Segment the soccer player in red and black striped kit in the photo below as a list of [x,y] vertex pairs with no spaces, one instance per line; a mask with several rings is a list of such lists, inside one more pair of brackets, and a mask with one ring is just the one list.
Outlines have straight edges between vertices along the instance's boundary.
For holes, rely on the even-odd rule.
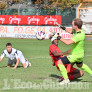
[[[69,50],[66,52],[61,52],[61,51],[58,46],[58,42],[57,38],[53,37],[52,36],[51,41],[52,43],[49,48],[49,55],[51,56],[53,63],[52,65],[57,67],[58,70],[60,71],[60,70],[57,63],[59,59],[63,57],[63,55],[65,55],[69,54],[71,50]],[[73,80],[77,78],[79,78],[83,76],[83,72],[82,71],[75,68],[70,64],[65,64],[65,65],[67,72],[69,80]],[[63,77],[59,77],[61,78],[58,80],[62,81],[63,79]]]

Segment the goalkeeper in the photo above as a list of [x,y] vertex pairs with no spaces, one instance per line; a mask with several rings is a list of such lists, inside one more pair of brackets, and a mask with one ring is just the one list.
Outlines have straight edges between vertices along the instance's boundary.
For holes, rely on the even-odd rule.
[[[57,62],[59,59],[63,57],[63,55],[65,55],[71,52],[71,50],[66,51],[68,52],[63,52],[59,49],[58,45],[58,41],[57,38],[51,37],[50,36],[52,44],[50,45],[49,50],[49,55],[51,56],[53,63],[52,65],[57,67],[57,68],[60,72],[59,66],[58,68]],[[77,78],[79,78],[83,76],[83,72],[82,71],[75,68],[70,65],[72,64],[66,64],[64,65],[67,71],[68,76],[69,80],[73,80]],[[61,76],[59,79],[59,81],[62,81],[64,78]]]
[[61,84],[66,84],[70,82],[68,78],[67,72],[65,67],[64,64],[76,63],[77,67],[81,68],[82,69],[92,76],[92,71],[87,65],[83,63],[84,51],[84,44],[85,34],[83,29],[82,28],[82,24],[83,24],[82,20],[77,18],[76,20],[75,18],[72,22],[72,30],[71,30],[59,25],[59,27],[60,27],[64,30],[72,34],[73,34],[73,38],[69,40],[68,39],[64,39],[60,36],[57,35],[57,39],[61,41],[67,45],[73,44],[72,45],[71,55],[67,56],[62,57],[64,58],[59,59],[57,63],[58,63],[58,66],[61,72],[63,77],[64,77],[64,80],[59,84],[63,85]]

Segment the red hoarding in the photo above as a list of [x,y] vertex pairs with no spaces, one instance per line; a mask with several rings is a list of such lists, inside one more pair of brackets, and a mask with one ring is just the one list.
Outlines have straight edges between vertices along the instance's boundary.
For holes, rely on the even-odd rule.
[[32,15],[28,16],[20,15],[0,15],[0,24],[4,25],[2,24],[15,25],[56,25],[55,22],[59,22],[57,23],[61,24],[62,20],[60,15],[43,15],[45,16],[39,15]]

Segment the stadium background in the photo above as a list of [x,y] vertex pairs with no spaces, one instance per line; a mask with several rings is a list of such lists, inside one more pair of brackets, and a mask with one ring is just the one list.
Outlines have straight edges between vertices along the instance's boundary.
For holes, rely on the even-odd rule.
[[[30,88],[29,85],[27,87],[25,86],[27,82],[32,82],[35,86],[35,82],[39,84],[43,82],[43,80],[48,79],[50,79],[55,82],[58,78],[59,78],[60,74],[56,69],[57,68],[53,67],[52,66],[51,58],[49,56],[48,51],[49,45],[52,43],[48,40],[44,40],[42,41],[31,39],[18,39],[6,38],[6,36],[4,32],[7,28],[5,27],[11,27],[11,31],[13,26],[18,27],[23,26],[21,27],[27,26],[32,27],[33,25],[0,25],[0,47],[0,54],[5,49],[5,45],[7,42],[11,42],[12,43],[14,48],[21,50],[26,58],[32,63],[32,67],[29,67],[27,70],[23,69],[21,64],[19,64],[19,67],[15,70],[14,70],[11,68],[7,68],[7,58],[3,58],[5,59],[0,63],[0,90],[3,92],[7,91],[8,92],[30,92],[30,89],[32,92],[36,91],[41,92],[59,92],[63,91],[66,92],[67,90],[68,89],[68,92],[78,92],[76,91],[83,92],[91,92],[92,86],[92,79],[86,72],[85,75],[83,77],[71,82],[76,82],[77,87],[73,88],[67,88],[66,87],[63,89],[55,89],[51,88],[51,89],[46,87],[46,88],[41,89],[38,87]],[[41,4],[35,5],[35,2],[30,2],[30,0],[25,1],[20,3],[17,3],[9,2],[13,0],[11,0],[7,2],[7,6],[8,5],[6,9],[0,9],[0,14],[3,15],[61,15],[62,17],[62,25],[66,26],[67,27],[71,27],[71,23],[73,19],[77,17],[77,10],[80,3],[76,4],[78,5],[74,5],[71,7],[63,8],[63,10],[61,9],[56,8],[54,9],[46,9],[42,8],[43,6],[43,4]],[[84,48],[85,46],[85,53],[84,62],[91,68],[92,66],[92,62],[91,64],[92,58],[92,40],[91,36],[92,32],[89,30],[87,30],[87,36],[86,38]],[[60,41],[59,46],[62,51],[65,51],[71,48],[71,44],[70,46],[67,46],[61,42]],[[39,25],[42,27],[52,27],[54,28],[56,26],[44,25],[45,26]],[[14,81],[19,82],[19,84],[16,86]],[[6,87],[5,83],[9,83],[7,84],[11,85]],[[77,82],[78,83],[80,83],[83,85],[78,86]],[[87,3],[88,3],[89,0],[83,0]],[[1,2],[6,2],[6,0],[1,0]],[[35,27],[39,27],[38,25],[34,25],[34,28]],[[91,10],[89,15],[92,14]],[[18,80],[18,79],[22,81],[20,82]],[[19,86],[20,84],[21,83],[21,86]],[[45,3],[48,4],[48,2]],[[24,84],[22,83],[23,81],[24,83]],[[86,87],[85,85],[86,83]],[[89,26],[89,23],[88,24]],[[62,30],[61,31],[62,33]]]
[[[63,0],[61,1],[63,2],[64,2],[65,6],[63,5],[59,5],[57,2],[57,1],[59,2],[60,0],[57,0],[56,2],[56,4],[51,3],[52,0],[48,1],[50,0],[34,0],[36,1],[32,0],[1,0],[0,3],[1,3],[0,14],[1,15],[0,18],[0,23],[2,26],[6,24],[2,24],[4,23],[2,22],[7,20],[3,20],[2,14],[3,15],[10,16],[11,18],[11,15],[14,15],[18,17],[19,16],[39,16],[37,17],[42,16],[56,16],[56,20],[58,17],[59,16],[61,16],[61,20],[57,21],[59,23],[67,27],[71,27],[72,26],[71,23],[73,19],[79,17],[83,20],[84,24],[83,26],[85,33],[86,34],[90,34],[88,35],[92,34],[92,25],[91,27],[92,22],[90,21],[92,18],[91,19],[92,9],[92,5],[91,0],[82,0],[74,1],[74,2],[71,0],[72,2],[69,3],[67,0],[63,1]],[[43,30],[43,27],[43,25],[45,29],[46,27],[47,26],[48,26],[49,30],[51,27],[54,31],[55,25],[51,24],[51,25],[45,25],[39,24],[40,25],[38,26],[38,24],[35,25],[36,24],[31,25],[33,24],[17,24],[18,25],[22,26],[23,30],[24,30],[26,26],[30,26],[32,28],[33,25],[35,27],[34,31],[38,29],[39,30]],[[2,29],[0,37],[8,37],[10,36],[5,36],[5,35],[3,31],[4,28],[1,27],[0,29]],[[9,26],[16,26],[16,23],[14,24],[7,23],[9,24],[5,25],[8,26],[7,30],[8,28],[11,32],[12,27],[10,30],[9,28],[11,27]],[[21,39],[24,34],[25,35],[25,34],[21,33],[22,36],[20,37]],[[36,38],[33,36],[35,36],[35,32],[34,35],[29,35],[34,37],[32,38]],[[27,34],[26,37],[23,37],[24,38],[31,38],[29,37],[27,37]],[[39,27],[40,26],[42,27],[41,29],[36,27]],[[65,33],[61,30],[62,32],[60,33],[64,34]],[[22,18],[21,21],[24,21]],[[17,21],[16,18],[15,21]],[[47,33],[49,33],[48,31]],[[68,38],[67,36],[66,38]],[[15,37],[16,39],[16,36]]]

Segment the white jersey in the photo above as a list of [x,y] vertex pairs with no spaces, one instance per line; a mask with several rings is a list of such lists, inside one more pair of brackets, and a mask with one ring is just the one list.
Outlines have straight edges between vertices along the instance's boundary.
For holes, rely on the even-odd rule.
[[10,62],[16,62],[18,58],[23,65],[25,63],[25,59],[21,51],[17,50],[13,48],[12,49],[11,53],[8,53],[7,49],[5,49],[1,55],[2,60],[3,59],[5,55],[9,60],[8,62],[12,63]]
[[11,53],[8,53],[7,49],[5,49],[1,55],[2,60],[4,57],[5,56],[10,60],[18,59],[19,58],[18,55],[19,57],[18,52],[21,52],[15,49],[13,47]]
[[7,49],[5,49],[1,55],[2,60],[3,59],[5,55],[9,60],[8,59],[8,64],[12,64],[11,65],[17,62],[17,59],[19,59],[22,64],[26,63],[27,64],[25,68],[27,68],[29,64],[29,62],[25,60],[25,59],[21,51],[17,50],[13,48],[12,49],[11,53],[8,53]]

